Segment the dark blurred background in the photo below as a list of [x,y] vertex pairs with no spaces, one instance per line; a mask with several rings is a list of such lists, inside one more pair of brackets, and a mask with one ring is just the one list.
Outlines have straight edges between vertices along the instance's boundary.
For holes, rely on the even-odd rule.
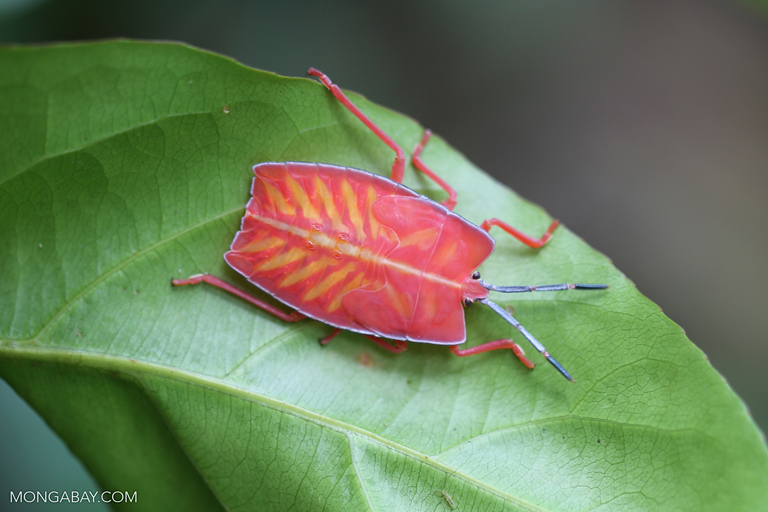
[[[247,65],[291,76],[302,76],[311,65],[323,70],[344,88],[355,90],[430,127],[481,168],[547,210],[606,256],[688,333],[746,403],[764,432],[768,424],[766,319],[768,302],[767,237],[768,201],[768,2],[734,3],[724,0],[550,1],[405,1],[270,2],[178,0],[107,2],[92,0],[0,0],[0,43],[32,43],[121,37],[183,41],[233,57]],[[92,486],[62,445],[4,383],[0,389],[0,477],[14,489],[41,488],[77,489],[70,479]]]

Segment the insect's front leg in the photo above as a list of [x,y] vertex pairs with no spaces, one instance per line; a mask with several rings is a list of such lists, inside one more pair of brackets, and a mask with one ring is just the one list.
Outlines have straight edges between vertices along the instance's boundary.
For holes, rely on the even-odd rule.
[[521,360],[526,367],[533,369],[535,364],[527,358],[521,346],[514,342],[508,339],[499,339],[476,346],[465,349],[460,349],[458,345],[452,345],[450,349],[452,353],[460,357],[475,355],[489,351],[501,349],[511,349],[516,356]]
[[491,227],[495,226],[499,227],[526,245],[533,248],[540,248],[548,242],[553,232],[559,224],[559,220],[554,220],[544,234],[539,238],[535,238],[523,233],[517,229],[498,219],[492,218],[483,222],[481,226],[483,230],[490,232]]

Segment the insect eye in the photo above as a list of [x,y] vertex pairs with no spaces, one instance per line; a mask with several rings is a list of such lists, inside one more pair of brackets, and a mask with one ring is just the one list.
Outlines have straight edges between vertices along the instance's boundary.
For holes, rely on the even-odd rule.
[[472,301],[471,299],[467,298],[468,299],[464,299],[464,306],[467,307],[471,306],[473,302]]
[[479,271],[475,271],[472,275],[472,279],[476,280],[480,279],[481,275],[480,275]]

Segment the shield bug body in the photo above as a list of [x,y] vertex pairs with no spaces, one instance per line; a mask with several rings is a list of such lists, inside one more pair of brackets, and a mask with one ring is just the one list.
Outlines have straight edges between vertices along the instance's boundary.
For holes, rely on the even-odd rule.
[[184,280],[173,280],[174,286],[206,282],[230,292],[287,321],[297,321],[309,316],[336,328],[322,343],[326,344],[342,329],[360,333],[394,354],[406,349],[408,341],[447,345],[455,355],[466,356],[498,349],[511,349],[530,369],[534,366],[515,342],[504,338],[463,350],[458,347],[467,340],[463,308],[477,302],[487,305],[510,323],[570,381],[571,376],[508,311],[487,299],[490,291],[511,293],[576,289],[604,289],[605,285],[494,286],[483,281],[476,269],[492,254],[495,242],[487,232],[496,225],[528,246],[538,248],[545,244],[558,224],[555,220],[541,238],[531,238],[496,218],[484,221],[480,227],[455,214],[456,192],[424,164],[420,155],[431,134],[428,130],[412,154],[412,164],[448,192],[448,198],[439,204],[401,185],[406,162],[402,149],[364,114],[322,73],[311,68],[309,74],[318,77],[334,96],[396,153],[390,179],[361,170],[321,163],[271,162],[254,165],[255,176],[241,228],[224,258],[231,267],[261,289],[295,310],[289,314],[209,274],[199,274]]

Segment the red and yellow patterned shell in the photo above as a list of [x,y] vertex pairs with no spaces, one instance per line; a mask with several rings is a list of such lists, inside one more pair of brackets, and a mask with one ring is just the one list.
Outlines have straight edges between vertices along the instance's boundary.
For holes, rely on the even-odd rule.
[[228,264],[255,285],[305,315],[339,328],[394,339],[440,344],[459,344],[466,340],[462,298],[483,296],[488,293],[469,276],[493,251],[494,241],[485,231],[433,201],[389,179],[360,170],[325,164],[284,162],[256,164],[250,199],[239,231],[225,257]]

